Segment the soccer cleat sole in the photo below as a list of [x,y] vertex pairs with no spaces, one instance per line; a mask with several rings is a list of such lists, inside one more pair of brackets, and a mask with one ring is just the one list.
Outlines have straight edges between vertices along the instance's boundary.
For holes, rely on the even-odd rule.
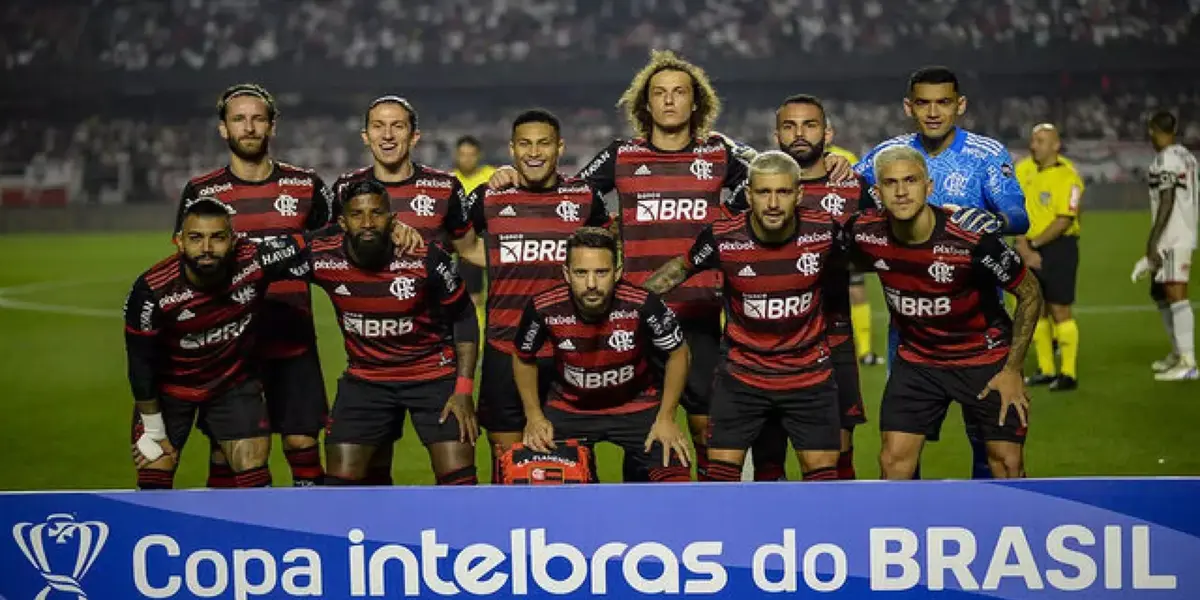
[[1189,381],[1200,380],[1200,370],[1194,367],[1186,370],[1178,369],[1156,374],[1154,380],[1161,381]]

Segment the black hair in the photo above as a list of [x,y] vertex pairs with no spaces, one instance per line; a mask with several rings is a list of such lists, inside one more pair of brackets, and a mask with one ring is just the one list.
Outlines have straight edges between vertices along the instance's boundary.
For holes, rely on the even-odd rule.
[[472,146],[477,149],[481,149],[481,143],[479,139],[471,135],[463,135],[456,140],[455,145],[456,149],[466,145]]
[[928,66],[917,70],[910,75],[907,86],[907,94],[910,98],[917,84],[952,84],[955,95],[960,94],[959,81],[955,73],[948,68],[943,66]]
[[779,107],[779,109],[791,104],[798,104],[815,106],[821,111],[822,118],[827,120],[826,115],[825,108],[821,100],[815,96],[808,94],[795,94],[786,98]]
[[231,86],[225,89],[221,95],[217,104],[217,113],[220,120],[224,121],[226,115],[228,102],[235,97],[246,96],[256,97],[263,101],[267,107],[269,122],[274,123],[278,114],[277,106],[273,97],[263,86],[253,83],[243,83]]
[[608,229],[597,227],[580,227],[568,239],[566,245],[566,251],[568,262],[572,249],[581,248],[603,249],[611,252],[615,266],[618,260],[618,246],[616,238]]
[[380,105],[385,104],[395,104],[404,108],[408,115],[410,131],[418,131],[418,116],[416,111],[412,104],[405,98],[397,95],[386,95],[375,99],[368,106],[364,114],[364,129],[369,125],[371,110]]
[[523,112],[516,117],[513,122],[512,129],[513,135],[519,126],[530,123],[542,123],[550,125],[553,129],[556,136],[561,138],[561,124],[559,119],[551,112],[545,109],[535,108]]
[[1178,120],[1171,112],[1164,110],[1157,110],[1148,119],[1148,125],[1155,130],[1162,133],[1175,134],[1178,126]]
[[359,196],[366,195],[373,195],[381,197],[385,208],[390,208],[390,199],[385,185],[373,179],[367,178],[348,184],[341,192],[339,199],[343,214],[348,206],[351,200]]
[[232,228],[232,217],[235,212],[231,207],[218,199],[210,196],[201,196],[194,199],[187,200],[185,204],[179,219],[179,233],[183,228],[183,224],[189,216],[210,217],[220,217],[226,219],[229,227]]

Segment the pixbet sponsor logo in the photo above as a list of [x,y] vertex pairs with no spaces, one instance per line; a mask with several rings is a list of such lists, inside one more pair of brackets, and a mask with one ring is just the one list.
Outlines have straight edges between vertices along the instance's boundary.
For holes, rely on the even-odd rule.
[[197,196],[212,196],[219,193],[231,191],[233,187],[232,183],[227,182],[225,183],[212,185],[202,188],[197,192]]
[[293,178],[290,177],[286,178],[282,178],[277,181],[280,186],[299,187],[312,187],[313,183],[312,178]]
[[453,184],[451,180],[429,179],[418,179],[414,185],[418,188],[434,188],[451,189]]
[[190,289],[185,289],[185,290],[164,296],[159,301],[159,307],[165,309],[172,305],[181,303],[190,300],[194,298],[194,292]]
[[968,249],[955,246],[951,246],[942,244],[938,244],[933,247],[933,254],[940,254],[964,256],[970,255],[970,251]]
[[876,235],[868,233],[857,233],[854,238],[856,242],[867,244],[884,246],[888,244],[888,241],[886,237]]

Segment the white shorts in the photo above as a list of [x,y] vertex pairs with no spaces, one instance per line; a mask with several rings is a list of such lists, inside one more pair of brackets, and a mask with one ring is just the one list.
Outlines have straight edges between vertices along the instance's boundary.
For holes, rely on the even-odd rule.
[[1176,247],[1161,250],[1162,266],[1153,279],[1157,283],[1188,283],[1189,275],[1194,249],[1186,247]]

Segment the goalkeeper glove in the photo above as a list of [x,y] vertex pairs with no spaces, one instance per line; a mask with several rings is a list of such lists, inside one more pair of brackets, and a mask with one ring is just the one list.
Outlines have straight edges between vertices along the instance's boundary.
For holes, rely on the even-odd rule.
[[995,215],[985,210],[974,208],[962,208],[952,205],[945,205],[946,208],[950,208],[954,211],[950,217],[951,222],[968,231],[976,233],[997,233],[1001,231],[1003,223]]
[[758,152],[752,147],[742,142],[736,141],[724,134],[718,131],[712,131],[711,134],[720,138],[731,148],[733,154],[739,159],[749,163],[757,156]]

